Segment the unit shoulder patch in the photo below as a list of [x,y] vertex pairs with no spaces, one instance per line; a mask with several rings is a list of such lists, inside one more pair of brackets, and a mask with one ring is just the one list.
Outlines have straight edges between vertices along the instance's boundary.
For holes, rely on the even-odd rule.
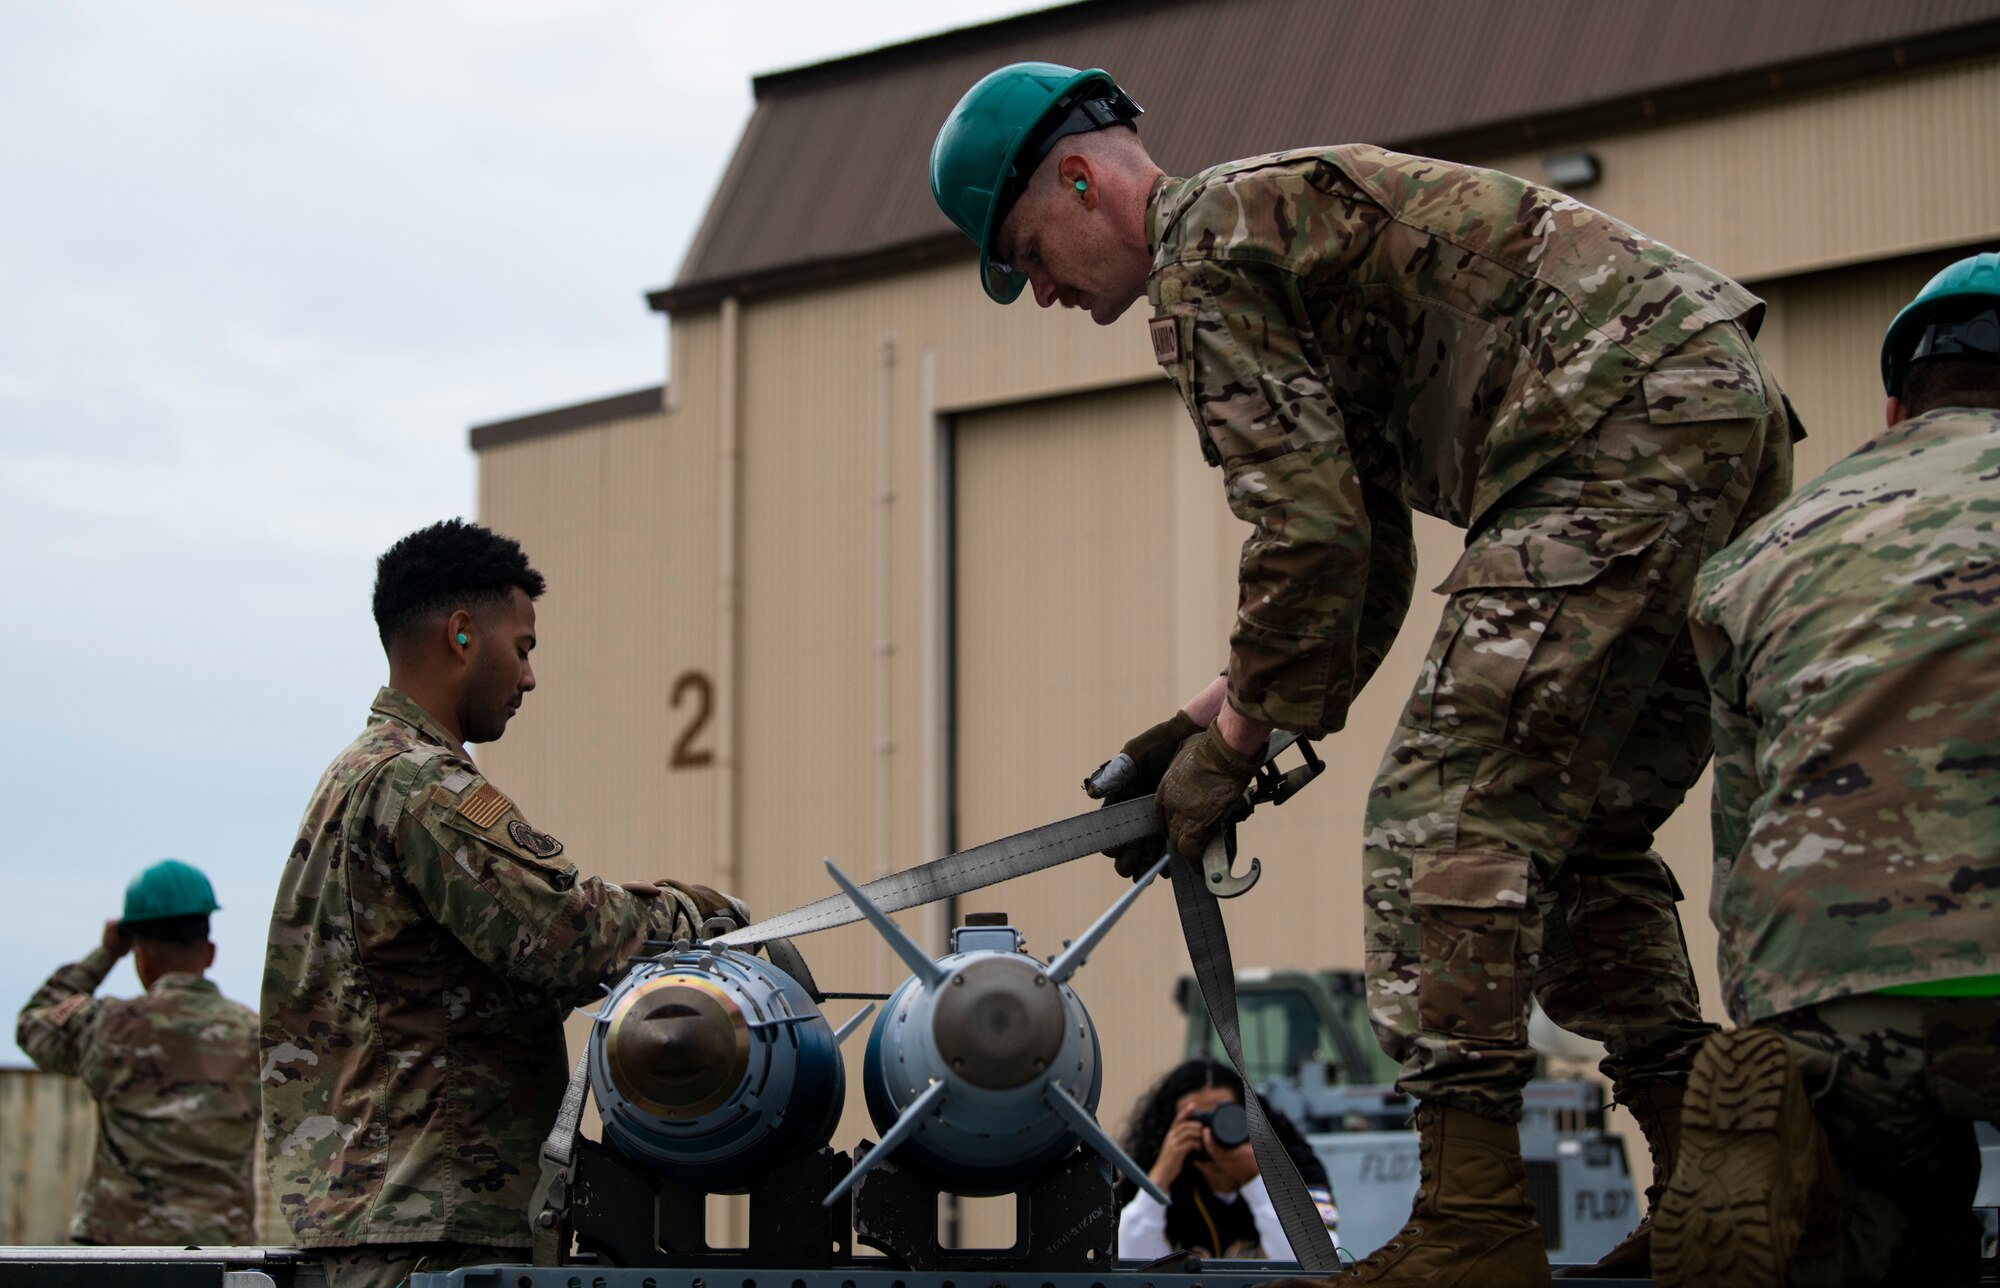
[[564,847],[560,841],[548,834],[536,831],[523,820],[517,818],[509,823],[507,830],[513,841],[523,849],[541,858],[552,858],[562,853]]
[[63,1027],[90,1002],[90,998],[83,994],[75,994],[64,999],[44,1013],[44,1018],[51,1026],[59,1028]]
[[1170,366],[1182,361],[1180,330],[1177,316],[1169,315],[1150,319],[1149,331],[1156,360],[1161,366]]
[[457,812],[475,827],[483,829],[489,827],[512,807],[508,798],[490,783],[482,783],[480,787],[459,803]]

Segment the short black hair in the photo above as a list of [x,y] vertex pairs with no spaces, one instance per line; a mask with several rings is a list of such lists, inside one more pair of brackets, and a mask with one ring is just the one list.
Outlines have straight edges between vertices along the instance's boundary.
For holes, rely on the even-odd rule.
[[515,587],[521,589],[532,602],[547,588],[544,577],[531,567],[518,542],[477,524],[452,518],[413,532],[392,545],[378,560],[372,610],[385,651],[407,629],[428,616],[476,603],[504,602]]
[[177,945],[191,945],[206,942],[210,935],[210,917],[205,912],[186,915],[121,923],[121,929],[130,939]]
[[2000,360],[1976,357],[1939,357],[1919,360],[1911,364],[1902,377],[1900,399],[1907,414],[1913,416],[1945,407],[2000,408]]

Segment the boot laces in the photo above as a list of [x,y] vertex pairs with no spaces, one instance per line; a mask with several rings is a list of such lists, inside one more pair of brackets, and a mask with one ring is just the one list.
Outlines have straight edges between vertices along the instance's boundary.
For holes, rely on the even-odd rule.
[[1424,1232],[1420,1224],[1412,1222],[1407,1224],[1394,1237],[1382,1245],[1372,1255],[1359,1264],[1374,1266],[1384,1264],[1378,1260],[1383,1254],[1400,1251],[1406,1240],[1412,1243],[1420,1242]]

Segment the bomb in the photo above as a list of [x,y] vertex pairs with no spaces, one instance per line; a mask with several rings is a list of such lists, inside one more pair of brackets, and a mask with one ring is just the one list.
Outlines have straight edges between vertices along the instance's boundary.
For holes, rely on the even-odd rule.
[[833,1135],[845,1094],[845,1074],[836,1034],[805,988],[768,962],[733,949],[699,947],[640,962],[627,973],[598,1011],[589,1036],[588,1072],[607,1140],[625,1154],[685,1186],[719,1193],[743,1190],[774,1167],[824,1147]]
[[1136,885],[1058,957],[1046,964],[1024,952],[1019,934],[1009,925],[969,925],[953,931],[951,952],[934,961],[829,862],[835,880],[913,973],[889,998],[867,1041],[862,1074],[866,1102],[881,1139],[826,1199],[832,1202],[887,1157],[923,1173],[954,1194],[989,1195],[1017,1190],[1086,1144],[1165,1204],[1148,1177],[1101,1129],[1093,1116],[1102,1086],[1101,1054],[1093,1023],[1068,981],[1153,877]]

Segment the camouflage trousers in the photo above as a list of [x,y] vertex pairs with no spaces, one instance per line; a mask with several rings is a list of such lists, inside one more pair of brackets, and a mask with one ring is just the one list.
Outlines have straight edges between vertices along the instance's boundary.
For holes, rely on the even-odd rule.
[[444,1242],[428,1242],[411,1244],[388,1244],[324,1249],[319,1253],[329,1288],[398,1288],[415,1272],[444,1272],[465,1267],[494,1264],[523,1265],[531,1259],[528,1247],[503,1247]]
[[1910,998],[1870,994],[1799,1008],[1758,1022],[1786,1036],[1832,1151],[1853,1185],[1853,1205],[1842,1221],[1840,1248],[1815,1257],[1802,1248],[1793,1284],[1977,1284],[1981,1229],[1971,1209],[1982,1166],[1975,1138],[1975,1120],[2000,1121],[2000,998]]
[[1740,328],[1732,322],[1703,330],[1667,357],[1564,456],[1517,488],[1482,523],[1442,590],[1451,596],[1419,679],[1369,793],[1364,836],[1365,942],[1371,1019],[1409,1094],[1514,1121],[1535,1059],[1526,1039],[1530,991],[1557,1024],[1607,1045],[1603,1069],[1618,1089],[1682,1081],[1706,1033],[1675,907],[1680,891],[1651,840],[1700,773],[1711,751],[1708,694],[1685,628],[1698,566],[1790,491],[1790,424],[1779,391]]

